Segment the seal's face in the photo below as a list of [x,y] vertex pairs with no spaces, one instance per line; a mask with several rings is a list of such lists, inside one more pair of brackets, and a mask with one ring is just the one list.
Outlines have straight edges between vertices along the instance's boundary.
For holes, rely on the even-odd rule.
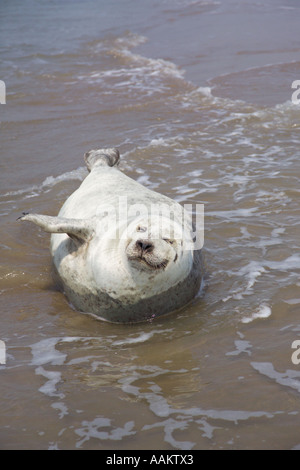
[[181,239],[174,233],[174,226],[170,227],[170,220],[164,220],[160,218],[154,221],[141,220],[130,228],[130,233],[127,242],[126,251],[127,259],[133,267],[140,270],[161,271],[165,270],[178,260],[182,247]]

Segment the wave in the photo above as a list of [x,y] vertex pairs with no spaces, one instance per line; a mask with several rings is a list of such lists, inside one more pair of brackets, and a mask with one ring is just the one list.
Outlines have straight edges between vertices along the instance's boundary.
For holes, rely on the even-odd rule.
[[55,177],[53,176],[48,176],[41,184],[33,185],[13,191],[6,192],[1,196],[2,198],[13,197],[22,195],[25,199],[37,196],[43,192],[48,192],[56,185],[63,182],[74,180],[78,180],[82,181],[87,174],[87,171],[85,167],[79,167],[75,170],[69,171]]
[[91,44],[90,47],[95,52],[103,54],[105,59],[109,59],[109,65],[99,70],[95,70],[85,74],[81,74],[77,76],[77,80],[84,81],[90,85],[96,84],[101,87],[102,94],[110,95],[125,94],[131,98],[145,97],[164,92],[170,88],[175,80],[184,81],[185,72],[172,62],[161,58],[148,58],[142,55],[133,53],[131,49],[140,45],[147,41],[146,37],[135,34],[129,33],[124,36],[112,39],[107,39]]

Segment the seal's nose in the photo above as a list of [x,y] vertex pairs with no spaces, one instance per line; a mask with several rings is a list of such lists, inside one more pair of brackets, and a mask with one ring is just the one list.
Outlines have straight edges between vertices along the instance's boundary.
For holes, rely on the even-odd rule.
[[137,240],[136,243],[137,248],[141,250],[142,252],[146,253],[150,253],[152,252],[154,248],[154,244],[151,241],[147,240]]

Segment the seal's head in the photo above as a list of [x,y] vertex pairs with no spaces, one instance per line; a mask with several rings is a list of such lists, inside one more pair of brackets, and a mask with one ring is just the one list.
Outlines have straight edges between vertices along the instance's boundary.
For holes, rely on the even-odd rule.
[[148,270],[154,270],[165,269],[171,260],[175,261],[178,257],[176,250],[171,246],[176,242],[169,239],[154,239],[144,234],[147,236],[134,238],[129,241],[126,251],[128,259],[132,265],[139,269]]
[[187,261],[184,255],[184,244],[183,233],[178,224],[168,218],[160,217],[151,217],[151,219],[143,218],[145,219],[136,220],[129,226],[125,249],[128,262],[133,269],[141,271],[158,273],[164,271],[174,270],[175,266],[179,267],[183,260]]

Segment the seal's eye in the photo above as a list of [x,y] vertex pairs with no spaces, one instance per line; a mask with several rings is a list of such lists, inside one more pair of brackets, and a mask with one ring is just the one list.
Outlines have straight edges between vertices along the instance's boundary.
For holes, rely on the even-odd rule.
[[136,230],[138,231],[136,232],[146,232],[147,228],[143,226],[138,226]]
[[171,239],[166,238],[162,239],[169,244],[172,245],[173,245],[175,241]]

